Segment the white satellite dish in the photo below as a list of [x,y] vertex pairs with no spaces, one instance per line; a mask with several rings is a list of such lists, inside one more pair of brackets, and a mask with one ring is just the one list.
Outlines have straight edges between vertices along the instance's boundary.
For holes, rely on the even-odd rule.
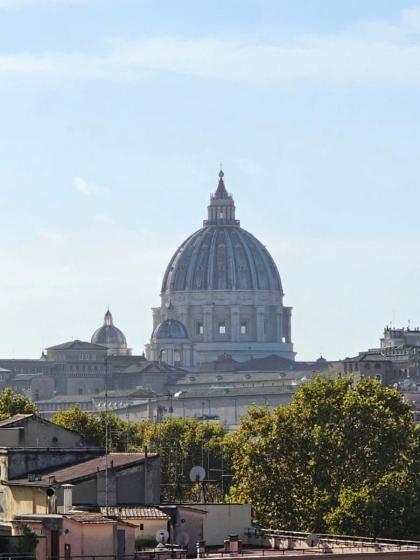
[[189,475],[191,481],[194,482],[200,482],[204,481],[206,474],[206,473],[205,469],[201,466],[195,466],[191,468]]
[[307,543],[309,547],[314,547],[318,545],[320,540],[318,535],[316,534],[310,534],[306,539],[306,543]]
[[156,532],[155,536],[156,540],[159,544],[164,544],[168,541],[169,535],[168,531],[165,529],[160,529]]
[[182,547],[188,546],[190,538],[188,533],[184,531],[183,531],[179,533],[176,538],[176,543],[180,546],[184,546]]

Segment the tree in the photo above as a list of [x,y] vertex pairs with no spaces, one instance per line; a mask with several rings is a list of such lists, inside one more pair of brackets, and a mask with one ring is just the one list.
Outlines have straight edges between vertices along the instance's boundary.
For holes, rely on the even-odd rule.
[[189,472],[193,466],[204,466],[207,475],[204,490],[205,498],[212,501],[223,501],[225,490],[226,479],[223,475],[229,471],[229,467],[225,462],[223,441],[226,433],[223,427],[217,422],[208,422],[190,418],[165,419],[162,423],[155,423],[148,421],[137,424],[137,445],[142,449],[146,446],[152,451],[159,453],[162,461],[162,485],[164,501],[197,501],[202,488],[198,485],[193,485],[189,477]]
[[31,414],[37,412],[37,405],[31,400],[23,395],[15,393],[9,388],[4,388],[0,394],[0,420],[10,417],[17,414]]
[[189,477],[190,469],[196,465],[203,465],[207,472],[207,481],[204,486],[205,498],[215,501],[223,501],[227,479],[224,475],[230,470],[224,455],[224,439],[226,432],[219,423],[179,418],[167,419],[160,423],[145,421],[138,423],[125,422],[112,413],[95,415],[81,410],[79,406],[74,406],[65,411],[60,411],[55,414],[52,421],[64,427],[78,432],[84,440],[94,445],[105,447],[106,424],[108,424],[108,447],[110,451],[133,451],[144,452],[146,447],[150,452],[160,453],[162,465],[162,496],[165,501],[185,501],[198,499],[201,489],[197,485],[193,485]]
[[351,378],[318,378],[301,386],[289,406],[276,408],[271,411],[267,408],[252,408],[242,422],[239,431],[230,437],[228,445],[233,461],[234,482],[230,494],[231,499],[251,502],[257,522],[269,527],[318,532],[342,532],[372,536],[419,537],[419,502],[417,498],[419,486],[418,435],[414,427],[411,407],[404,402],[396,389],[383,387],[376,380],[363,379],[356,385]]
[[108,432],[108,447],[109,451],[128,451],[130,446],[137,443],[133,440],[136,433],[136,426],[118,418],[116,414],[112,412],[106,413],[102,412],[98,415],[84,411],[77,405],[75,405],[64,411],[58,411],[52,419],[53,422],[66,428],[78,432],[86,442],[99,447],[106,447],[106,432]]

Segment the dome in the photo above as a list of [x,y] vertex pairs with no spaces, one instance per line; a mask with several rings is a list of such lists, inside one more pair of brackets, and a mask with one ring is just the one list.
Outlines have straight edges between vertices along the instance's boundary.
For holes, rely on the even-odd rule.
[[126,338],[122,331],[113,324],[113,320],[111,312],[108,309],[104,318],[104,324],[98,329],[94,333],[91,339],[91,342],[97,344],[106,346],[110,348],[127,348],[127,343]]
[[236,209],[233,196],[227,192],[224,181],[224,172],[220,171],[217,189],[211,194],[203,227],[191,235],[177,248],[167,267],[162,281],[160,306],[153,309],[153,333],[146,350],[147,359],[165,359],[176,362],[175,353],[184,360],[184,367],[192,367],[219,359],[220,355],[230,355],[234,361],[242,362],[274,355],[289,360],[295,359],[291,334],[291,320],[292,308],[284,305],[282,283],[276,264],[265,246],[249,232],[242,228],[235,215]]
[[186,328],[180,321],[172,319],[168,319],[158,324],[153,332],[152,337],[154,339],[184,339],[189,338],[188,333]]
[[232,195],[227,193],[223,179],[224,173],[220,171],[218,187],[210,202],[208,209],[208,219],[204,221],[204,227],[193,234],[177,249],[166,270],[162,286],[162,294],[173,291],[222,290],[266,290],[283,292],[279,272],[273,259],[263,244],[251,234],[239,226],[240,222],[235,219],[235,207]]
[[191,235],[177,250],[170,262],[163,279],[162,292],[194,290],[277,290],[282,292],[281,280],[276,266],[273,259],[265,247],[251,234],[237,225],[208,225]]

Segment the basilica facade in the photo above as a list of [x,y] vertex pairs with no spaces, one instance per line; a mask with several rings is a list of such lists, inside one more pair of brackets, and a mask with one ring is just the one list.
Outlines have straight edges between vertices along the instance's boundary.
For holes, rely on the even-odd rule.
[[191,367],[218,359],[222,355],[228,355],[237,361],[245,361],[275,354],[293,360],[295,355],[291,335],[291,307],[284,306],[282,284],[276,264],[264,245],[250,233],[241,227],[235,215],[235,205],[232,195],[227,192],[224,181],[224,173],[220,171],[217,191],[211,196],[207,218],[200,229],[187,238],[176,251],[168,265],[163,280],[161,294],[161,306],[153,309],[153,330],[150,343],[146,345],[146,355],[149,360],[162,361],[174,366]]

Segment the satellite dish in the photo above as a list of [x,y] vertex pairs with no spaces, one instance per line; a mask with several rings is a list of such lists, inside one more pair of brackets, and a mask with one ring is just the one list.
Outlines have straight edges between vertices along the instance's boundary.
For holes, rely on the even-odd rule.
[[155,536],[156,540],[159,544],[164,544],[168,541],[169,535],[168,531],[165,529],[160,529],[156,532]]
[[176,538],[176,543],[180,546],[188,546],[190,538],[188,533],[184,531],[183,531],[179,533]]
[[306,539],[306,543],[307,543],[309,547],[314,547],[318,545],[320,540],[318,535],[316,534],[310,534]]
[[206,473],[205,469],[201,466],[194,466],[190,471],[189,476],[191,481],[194,482],[201,482],[205,479]]

